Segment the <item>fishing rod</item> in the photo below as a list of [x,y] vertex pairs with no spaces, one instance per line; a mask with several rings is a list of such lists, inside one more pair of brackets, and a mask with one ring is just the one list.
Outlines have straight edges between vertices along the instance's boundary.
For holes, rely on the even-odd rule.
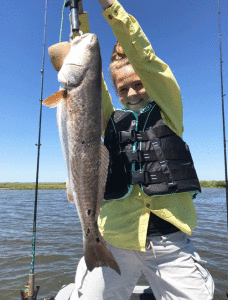
[[39,168],[40,150],[41,142],[40,144],[41,138],[41,130],[42,110],[43,94],[44,72],[45,55],[46,41],[46,37],[47,5],[47,0],[46,1],[45,8],[44,29],[43,56],[41,74],[41,89],[40,108],[39,125],[38,142],[39,143],[35,144],[38,148],[37,155],[37,159],[36,180],[35,194],[34,213],[33,228],[32,249],[32,254],[30,271],[29,276],[28,283],[25,287],[24,292],[22,289],[21,292],[21,300],[26,300],[24,299],[32,300],[36,300],[37,295],[39,290],[39,286],[36,286],[36,290],[34,290],[34,282],[35,284],[34,276],[34,272],[35,252],[36,230],[36,222],[37,210],[38,188]]
[[[34,212],[33,228],[32,249],[32,254],[30,272],[28,282],[24,290],[21,290],[21,300],[36,300],[38,292],[40,287],[36,285],[36,290],[34,290],[34,285],[35,281],[34,274],[35,250],[36,232],[36,223],[37,211],[38,189],[39,167],[41,139],[41,132],[42,110],[43,94],[44,72],[45,55],[46,43],[46,34],[47,12],[47,0],[46,0],[45,9],[44,32],[43,55],[43,59],[41,73],[41,88],[40,109],[39,124],[38,143],[34,145],[38,146],[37,157],[36,181],[35,195]],[[70,23],[71,21],[72,38],[75,34],[80,33],[79,27],[78,12],[78,4],[79,0],[70,0],[66,2],[65,0],[65,7],[71,6],[70,7],[71,14]],[[50,300],[54,299],[53,296]]]
[[221,83],[221,92],[222,106],[222,110],[223,128],[223,136],[224,152],[224,156],[225,172],[226,190],[226,198],[227,216],[227,227],[228,225],[228,189],[227,172],[227,161],[226,140],[225,123],[224,104],[224,97],[225,95],[223,91],[223,72],[222,63],[223,65],[222,56],[222,49],[221,36],[222,38],[221,30],[220,13],[221,15],[219,4],[219,0],[218,1],[218,10],[219,28],[219,32],[220,50],[220,65]]

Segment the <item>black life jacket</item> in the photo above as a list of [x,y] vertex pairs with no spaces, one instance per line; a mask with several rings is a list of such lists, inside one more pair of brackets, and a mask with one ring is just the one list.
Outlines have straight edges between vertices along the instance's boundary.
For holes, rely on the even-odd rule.
[[161,110],[157,104],[153,102],[138,115],[130,110],[116,110],[112,115],[108,123],[105,135],[104,143],[110,154],[110,161],[105,193],[104,200],[119,199],[124,198],[131,193],[134,184],[139,184],[143,192],[148,196],[187,192],[190,191],[197,193],[201,191],[200,185],[189,149],[186,143],[163,122],[160,112]]

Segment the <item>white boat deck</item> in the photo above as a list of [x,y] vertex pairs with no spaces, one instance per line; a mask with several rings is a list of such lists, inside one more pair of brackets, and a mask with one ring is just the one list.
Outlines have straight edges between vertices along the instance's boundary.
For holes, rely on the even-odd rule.
[[[151,286],[136,286],[133,291],[133,293],[130,299],[131,300],[156,300],[154,296],[150,287]],[[55,300],[70,300],[70,297],[75,287],[75,284],[71,283],[71,284],[62,287],[62,288],[57,295],[56,294]]]

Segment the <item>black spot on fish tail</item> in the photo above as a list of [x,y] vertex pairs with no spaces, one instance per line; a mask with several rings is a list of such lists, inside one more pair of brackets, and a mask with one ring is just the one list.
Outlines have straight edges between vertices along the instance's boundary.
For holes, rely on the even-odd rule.
[[90,208],[87,212],[88,216],[89,214],[90,216],[91,210]]
[[86,141],[82,141],[82,144],[86,143],[84,142]]
[[96,238],[96,242],[99,243],[100,241],[100,239],[98,238]]
[[88,227],[87,231],[86,236],[88,236],[90,232],[90,229]]

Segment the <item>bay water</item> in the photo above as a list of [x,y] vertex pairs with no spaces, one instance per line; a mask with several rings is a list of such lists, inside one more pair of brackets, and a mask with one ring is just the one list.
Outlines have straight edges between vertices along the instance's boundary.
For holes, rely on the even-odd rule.
[[[77,265],[83,254],[82,233],[79,218],[74,204],[67,201],[66,190],[39,190],[38,197],[37,222],[35,267],[35,285],[39,285],[40,289],[38,295],[38,299],[42,299],[56,295],[63,285],[74,282]],[[0,190],[0,300],[20,300],[20,291],[27,284],[31,261],[32,237],[35,190]],[[198,225],[190,238],[194,243],[197,251],[200,255],[202,259],[207,261],[206,267],[211,274],[215,282],[215,300],[223,300],[227,299],[226,294],[228,291],[228,237],[226,217],[226,208],[225,189],[208,188],[204,188],[194,201],[198,216]],[[138,285],[148,284],[143,275],[139,280]]]

